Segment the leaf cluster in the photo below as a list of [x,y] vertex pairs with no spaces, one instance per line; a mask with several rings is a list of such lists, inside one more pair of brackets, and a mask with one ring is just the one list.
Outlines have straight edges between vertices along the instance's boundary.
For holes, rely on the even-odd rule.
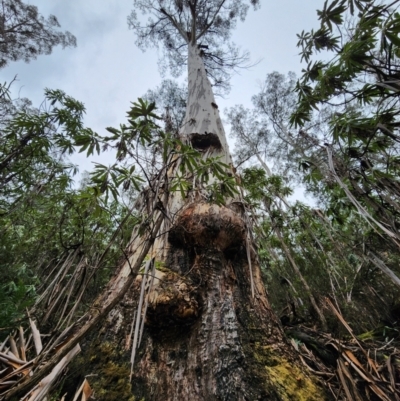
[[[84,105],[58,91],[46,90],[46,101],[43,109],[18,109],[6,119],[0,129],[0,248],[2,252],[0,275],[0,328],[8,327],[11,323],[25,314],[25,310],[35,302],[42,282],[57,264],[61,264],[73,254],[77,260],[86,258],[87,264],[95,266],[100,253],[108,248],[108,256],[100,268],[93,271],[87,266],[86,278],[94,274],[98,284],[107,279],[109,270],[119,256],[119,244],[109,245],[115,229],[124,244],[129,237],[134,217],[129,215],[125,229],[118,224],[128,212],[125,206],[116,202],[105,203],[93,180],[80,188],[73,184],[73,177],[77,169],[66,160],[66,155],[79,151],[85,151],[89,154],[100,150],[100,136],[83,126]],[[81,279],[88,287],[87,297],[93,297],[93,283],[86,283],[84,274]]]
[[[324,104],[349,105],[353,103],[360,105],[374,105],[379,108],[383,108],[389,104],[393,105],[396,101],[398,89],[397,78],[399,72],[398,53],[400,26],[400,15],[396,10],[399,1],[394,1],[390,5],[377,3],[371,0],[355,1],[351,0],[335,0],[330,2],[326,0],[323,10],[317,10],[320,22],[320,27],[317,31],[303,32],[298,35],[301,59],[308,63],[295,89],[298,95],[299,104],[291,118],[291,123],[296,127],[301,126],[310,119],[313,110],[317,110]],[[323,49],[328,55],[333,54],[331,61],[317,60],[311,58]]]

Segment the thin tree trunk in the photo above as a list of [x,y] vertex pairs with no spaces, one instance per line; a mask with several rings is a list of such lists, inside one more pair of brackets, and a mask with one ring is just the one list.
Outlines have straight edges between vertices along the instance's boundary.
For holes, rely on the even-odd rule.
[[327,331],[327,324],[326,320],[313,295],[311,289],[303,275],[302,275],[300,270],[292,256],[290,251],[285,243],[280,231],[276,226],[275,231],[285,253],[295,273],[299,278],[302,283],[304,288],[306,291],[310,301],[314,309],[318,316],[324,331]]

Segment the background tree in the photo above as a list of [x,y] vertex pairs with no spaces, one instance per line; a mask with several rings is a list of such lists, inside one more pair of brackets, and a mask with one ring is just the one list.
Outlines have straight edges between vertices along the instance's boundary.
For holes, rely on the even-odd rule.
[[50,54],[53,48],[58,45],[65,47],[70,46],[76,46],[76,39],[71,33],[67,32],[62,33],[57,30],[60,26],[57,19],[54,15],[50,15],[47,19],[40,15],[36,6],[30,5],[25,3],[20,0],[1,0],[0,23],[0,68],[4,67],[11,61],[23,60],[28,62],[41,54]]
[[150,102],[156,103],[158,109],[163,111],[163,117],[165,124],[165,131],[179,135],[179,130],[183,123],[185,115],[187,96],[187,85],[183,84],[180,85],[174,80],[167,79],[162,81],[161,85],[153,90],[150,90],[142,97]]
[[[326,163],[329,167],[330,178],[345,194],[349,201],[362,217],[387,239],[389,247],[393,250],[398,249],[399,243],[398,220],[398,173],[397,169],[398,141],[398,55],[400,20],[397,10],[398,2],[377,5],[374,1],[360,2],[337,1],[324,4],[324,10],[318,11],[322,25],[318,30],[299,35],[299,45],[302,57],[308,62],[308,66],[296,87],[299,98],[299,103],[291,119],[292,123],[297,126],[310,119],[311,110],[330,103],[332,110],[332,116],[329,120],[329,139],[318,145],[326,151]],[[333,52],[333,58],[330,62],[311,61],[312,56],[323,49]],[[358,9],[358,15],[353,17],[355,5]],[[325,190],[328,197],[335,192]],[[349,23],[342,27],[347,17]]]
[[[254,217],[258,222],[254,231],[273,304],[286,326],[315,321],[308,296],[310,292],[321,301],[327,293],[360,338],[372,341],[367,346],[380,348],[372,342],[388,334],[393,341],[397,339],[399,286],[396,195],[394,189],[397,185],[396,162],[398,153],[397,138],[397,107],[397,80],[395,72],[398,64],[396,49],[398,39],[397,20],[397,2],[379,5],[375,2],[326,1],[323,10],[317,11],[321,21],[321,29],[298,35],[303,58],[309,63],[298,83],[277,73],[269,74],[259,94],[253,97],[254,110],[250,111],[238,106],[228,112],[233,131],[241,147],[236,159],[258,167],[243,171],[243,182],[248,193],[247,201],[254,206]],[[298,202],[293,205],[282,196],[283,184],[300,183],[314,195],[318,208],[310,208]],[[339,333],[342,329],[325,306],[323,310],[331,333]],[[314,60],[320,50],[333,51],[332,61],[326,61],[326,52],[323,60]],[[306,292],[299,276],[292,274],[293,264],[297,265],[310,290]],[[342,386],[346,385],[339,368],[337,374]],[[283,178],[270,175],[269,170],[284,174]],[[364,386],[356,386],[357,390],[364,394]],[[358,397],[347,393],[349,399]],[[386,389],[388,398],[392,390]]]
[[310,120],[300,130],[290,126],[290,117],[297,107],[297,97],[294,91],[296,83],[296,75],[291,72],[286,76],[277,72],[268,74],[258,93],[252,97],[253,109],[246,109],[242,106],[236,106],[230,109],[227,114],[232,136],[236,139],[237,149],[235,156],[239,166],[248,161],[260,163],[269,175],[273,173],[284,176],[289,182],[296,184],[302,181],[302,177],[297,171],[305,162],[323,171],[327,171],[327,166],[325,154],[318,145],[327,141],[328,122],[331,115],[331,107],[327,106],[310,116]]

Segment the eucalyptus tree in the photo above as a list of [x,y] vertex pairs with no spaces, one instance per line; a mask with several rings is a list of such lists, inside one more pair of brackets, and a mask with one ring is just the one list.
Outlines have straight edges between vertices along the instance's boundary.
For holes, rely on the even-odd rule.
[[11,61],[23,60],[28,62],[41,54],[50,54],[54,46],[61,45],[63,47],[72,46],[76,46],[76,39],[69,31],[63,32],[58,31],[60,25],[57,19],[54,15],[50,15],[47,19],[40,15],[36,6],[27,4],[20,0],[1,0],[0,5],[1,9],[0,14],[0,68],[4,67]]
[[[244,20],[248,10],[249,6],[244,0],[214,0],[210,1],[202,0],[170,0],[166,1],[160,0],[134,0],[134,9],[128,19],[128,24],[134,31],[137,37],[136,43],[141,49],[146,49],[150,46],[161,47],[164,54],[162,65],[169,67],[173,75],[180,75],[184,66],[188,64],[188,59],[194,61],[195,55],[200,53],[209,77],[211,77],[214,85],[219,86],[225,89],[229,88],[229,77],[234,69],[245,65],[249,56],[246,52],[241,53],[238,47],[230,41],[232,31],[235,27],[238,20]],[[138,11],[149,16],[147,22],[143,24],[138,15]],[[251,0],[249,1],[255,8],[259,6],[259,0]]]
[[[248,121],[246,112],[238,107],[230,112],[235,134],[250,149],[256,145],[258,150],[275,139],[277,146],[272,146],[264,154],[274,161],[278,154],[281,158],[276,165],[282,164],[298,177],[318,199],[322,208],[335,228],[349,233],[348,245],[340,244],[346,248],[353,241],[361,241],[366,247],[356,257],[364,271],[359,275],[358,267],[350,275],[359,276],[372,274],[377,267],[385,275],[383,280],[392,280],[385,285],[395,294],[399,283],[397,264],[392,262],[398,259],[398,175],[397,171],[398,145],[398,73],[399,69],[398,34],[400,30],[398,8],[399,2],[381,3],[374,1],[325,1],[323,8],[318,13],[321,27],[298,35],[302,59],[308,63],[300,80],[285,80],[277,74],[275,79],[268,78],[260,93],[253,98],[258,124],[265,122],[265,128],[261,131],[252,129],[256,124],[254,118]],[[329,265],[342,265],[343,274],[346,278],[351,270],[344,254],[355,255],[350,246],[347,253],[339,253],[336,264],[329,260]],[[335,284],[346,293],[347,284]],[[379,302],[375,296],[369,296],[369,301],[374,298],[375,310]],[[323,59],[317,55],[322,50],[326,51]],[[294,237],[293,233],[287,236],[288,241]],[[355,306],[347,305],[348,310]]]
[[231,133],[236,140],[236,145],[235,161],[240,165],[252,159],[256,164],[260,164],[270,176],[270,171],[284,176],[289,180],[296,183],[304,182],[304,174],[298,174],[298,169],[316,172],[321,172],[322,177],[328,168],[322,144],[327,141],[328,123],[331,113],[329,107],[325,107],[310,116],[310,120],[299,130],[290,125],[291,114],[295,111],[297,103],[297,97],[294,91],[296,84],[296,75],[290,71],[286,76],[278,72],[272,72],[267,75],[258,92],[252,98],[253,109],[247,109],[242,106],[236,106],[228,110],[228,120],[231,126]]
[[[322,205],[317,209],[300,202],[288,203],[285,199],[292,191],[284,185],[285,179],[281,176],[268,176],[261,167],[245,168],[242,173],[242,182],[246,192],[246,200],[257,212],[256,217],[259,223],[255,226],[254,235],[261,260],[262,268],[266,270],[265,280],[270,293],[270,300],[275,310],[279,311],[282,322],[289,325],[301,322],[314,323],[317,316],[321,320],[320,312],[326,315],[329,332],[336,335],[340,329],[334,320],[329,319],[326,310],[315,307],[313,297],[317,300],[327,296],[333,299],[347,321],[351,322],[352,329],[357,333],[363,333],[372,329],[383,330],[382,319],[389,325],[395,325],[397,319],[388,305],[394,305],[398,290],[388,275],[383,274],[368,256],[368,249],[380,249],[384,241],[372,228],[351,211],[351,205],[346,202],[342,204]],[[341,219],[340,223],[332,218],[332,207]],[[389,257],[391,268],[397,258],[392,253]]]
[[[131,360],[132,394],[138,399],[198,400],[295,399],[324,399],[323,395],[294,360],[295,356],[285,340],[277,319],[269,305],[251,232],[252,228],[245,202],[234,184],[234,170],[212,85],[227,88],[229,74],[244,61],[245,57],[229,39],[237,21],[245,18],[249,6],[242,0],[187,1],[134,0],[134,10],[127,20],[137,36],[137,44],[143,48],[163,46],[164,61],[174,74],[180,73],[185,64],[188,68],[188,94],[185,117],[179,131],[182,152],[165,159],[169,167],[149,181],[149,187],[143,194],[143,213],[150,213],[151,244],[135,233],[127,251],[129,258],[121,267],[101,302],[107,304],[118,291],[130,289],[131,275],[141,266],[140,274],[133,287],[125,295],[125,307],[119,307],[112,314],[107,336],[117,342],[125,338],[125,348],[132,348]],[[213,169],[201,176],[195,166],[189,149]],[[299,389],[295,380],[302,376],[303,388]],[[150,16],[144,24],[138,13]],[[250,1],[255,8],[258,1]]]
[[163,117],[165,125],[165,131],[173,133],[177,135],[179,134],[179,130],[182,125],[185,115],[187,96],[187,85],[178,83],[176,80],[166,79],[162,81],[160,86],[152,90],[148,90],[142,98],[148,101],[156,103],[158,109],[163,111]]

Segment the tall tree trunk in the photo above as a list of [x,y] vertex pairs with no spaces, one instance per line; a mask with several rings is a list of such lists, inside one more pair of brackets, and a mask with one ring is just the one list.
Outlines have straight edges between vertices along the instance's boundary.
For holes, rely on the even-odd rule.
[[[229,199],[224,206],[207,203],[205,194],[196,185],[185,199],[177,192],[169,195],[167,215],[162,224],[159,235],[148,257],[148,270],[143,271],[121,305],[110,314],[108,322],[100,332],[103,340],[99,347],[104,351],[104,338],[114,344],[125,344],[125,348],[134,347],[134,361],[129,389],[135,400],[197,401],[232,400],[324,400],[324,394],[318,385],[304,373],[297,362],[294,349],[287,344],[277,318],[270,307],[246,221],[244,206],[240,199]],[[219,156],[227,165],[232,163],[219,113],[198,47],[189,44],[189,96],[186,116],[181,131],[182,140],[191,142],[193,147],[199,149],[205,157]],[[131,271],[127,262],[115,279],[110,293],[117,291]],[[140,247],[133,241],[131,263]],[[141,324],[136,317],[145,315],[143,338]],[[134,314],[136,318],[135,326],[131,324]],[[105,395],[99,399],[111,399]]]

